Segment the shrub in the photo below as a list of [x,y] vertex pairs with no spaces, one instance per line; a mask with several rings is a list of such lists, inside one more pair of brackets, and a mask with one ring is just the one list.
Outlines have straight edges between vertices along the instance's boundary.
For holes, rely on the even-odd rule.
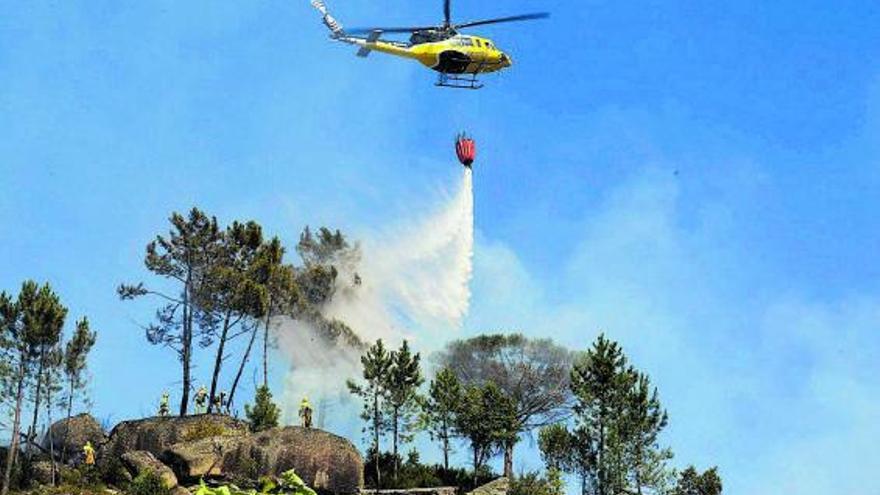
[[278,422],[280,414],[280,409],[272,400],[272,395],[267,385],[263,385],[256,390],[255,401],[253,408],[249,405],[245,404],[245,409],[246,415],[250,423],[251,431],[256,432],[263,431],[278,426]]
[[170,490],[166,487],[164,482],[161,477],[153,472],[148,470],[143,472],[136,477],[129,486],[126,492],[130,495],[170,495]]
[[546,478],[542,477],[538,472],[528,472],[521,475],[511,481],[510,490],[509,495],[561,495],[562,489],[561,478],[558,477],[558,472],[555,474]]
[[221,424],[206,419],[202,419],[187,428],[183,435],[183,441],[190,442],[217,436],[224,436],[229,433],[226,427]]

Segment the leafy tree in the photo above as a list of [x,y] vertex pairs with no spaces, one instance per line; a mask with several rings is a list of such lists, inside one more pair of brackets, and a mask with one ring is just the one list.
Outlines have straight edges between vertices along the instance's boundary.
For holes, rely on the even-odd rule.
[[626,358],[618,344],[600,335],[591,348],[577,360],[571,372],[571,387],[576,399],[575,408],[577,427],[575,433],[578,465],[589,470],[582,473],[582,489],[591,483],[594,495],[608,495],[621,491],[624,487],[626,473],[622,455],[624,433],[620,419],[625,415],[626,396],[631,378]]
[[694,466],[690,466],[680,474],[676,487],[672,493],[675,495],[720,495],[722,492],[722,481],[717,471],[717,467],[711,468],[700,474]]
[[[273,320],[282,315],[289,314],[300,299],[300,290],[295,278],[295,269],[293,265],[284,263],[285,250],[277,236],[260,245],[253,267],[253,274],[255,281],[263,287],[266,296],[265,307],[262,316],[263,340],[262,358],[263,376],[263,385],[268,386],[268,351],[270,339],[270,330]],[[233,404],[235,393],[250,355],[259,330],[261,325],[257,324],[252,327],[250,338],[242,357],[234,380],[230,389],[229,404]]]
[[[217,403],[219,376],[224,361],[227,342],[252,331],[246,326],[265,313],[267,302],[266,287],[257,281],[255,268],[258,263],[258,254],[263,244],[262,228],[255,222],[240,223],[236,221],[227,228],[222,238],[217,262],[208,268],[211,272],[209,290],[205,291],[203,305],[204,325],[217,339],[218,343],[208,401],[208,412],[212,411]],[[246,327],[241,332],[231,333],[239,326]]]
[[318,331],[318,335],[332,343],[340,341],[351,347],[359,349],[363,347],[363,342],[345,323],[325,316],[324,311],[326,307],[340,291],[346,292],[355,290],[362,282],[355,269],[360,259],[360,250],[357,244],[351,245],[339,230],[333,231],[322,226],[315,235],[310,228],[306,227],[300,237],[297,250],[304,264],[296,273],[296,281],[301,291],[301,297],[293,312],[294,317],[307,323]]
[[347,385],[351,393],[361,398],[364,404],[361,417],[367,424],[364,430],[371,438],[371,449],[375,456],[376,476],[376,487],[381,488],[381,478],[380,463],[378,459],[380,452],[380,437],[385,429],[386,421],[385,408],[388,391],[387,386],[393,364],[392,357],[385,347],[383,342],[380,338],[366,352],[361,358],[363,383],[360,384],[352,380],[348,380]]
[[456,410],[461,405],[463,392],[462,387],[455,374],[449,368],[443,368],[430,383],[428,393],[422,405],[422,422],[432,439],[440,442],[443,453],[443,468],[449,470],[449,455],[451,451],[450,441],[456,434],[454,427]]
[[399,458],[398,451],[399,443],[405,443],[411,440],[414,418],[418,404],[418,398],[417,391],[424,381],[421,373],[419,352],[414,354],[410,351],[408,342],[404,340],[400,348],[390,353],[391,364],[386,385],[387,391],[386,405],[389,418],[388,429],[392,436],[392,454],[395,460],[394,467],[394,477],[396,480],[399,470]]
[[[143,283],[133,284],[122,284],[116,289],[121,299],[126,300],[149,295],[159,298],[163,303],[156,313],[156,322],[146,327],[146,338],[152,344],[173,349],[182,363],[182,389],[179,414],[185,417],[190,400],[189,395],[192,387],[191,366],[199,315],[205,311],[203,304],[210,300],[208,294],[213,284],[211,277],[216,273],[214,269],[222,252],[223,233],[218,226],[216,218],[208,216],[197,208],[193,208],[186,217],[176,212],[170,217],[172,228],[167,236],[159,235],[146,246],[145,266],[148,270],[177,286],[176,292],[168,293],[145,287]],[[202,346],[210,345],[210,334],[203,330],[199,335]]]
[[538,436],[538,446],[548,471],[553,469],[558,470],[568,470],[572,463],[572,447],[573,439],[572,435],[564,425],[560,423],[555,423],[540,428]]
[[498,448],[509,444],[511,437],[516,436],[518,432],[517,425],[516,406],[513,400],[508,396],[493,382],[489,382],[481,386],[473,385],[466,387],[461,403],[456,411],[455,424],[458,433],[469,440],[473,455],[474,477]]
[[[41,287],[31,280],[23,283],[16,301],[4,292],[0,293],[0,347],[10,360],[7,378],[4,382],[3,396],[14,397],[13,419],[1,493],[6,495],[10,488],[11,476],[19,448],[22,409],[26,382],[30,378],[35,379],[37,384],[41,382],[42,370],[45,366],[48,351],[61,333],[66,316],[67,310],[47,283]],[[34,366],[37,362],[39,371],[35,373]]]
[[255,398],[255,403],[252,409],[247,403],[245,406],[245,412],[250,424],[251,430],[255,432],[263,431],[278,426],[280,411],[279,407],[273,402],[271,392],[267,386],[263,385],[257,388]]
[[668,423],[668,416],[660,404],[656,387],[652,389],[649,378],[646,374],[630,370],[629,386],[625,396],[624,416],[619,418],[623,424],[622,428],[625,439],[625,458],[629,474],[629,482],[635,486],[637,494],[641,495],[645,488],[661,492],[668,484],[670,471],[664,463],[673,456],[669,449],[661,449],[658,444],[658,435]]
[[513,477],[513,451],[521,433],[559,420],[567,414],[567,405],[570,398],[569,381],[572,358],[571,352],[547,339],[529,339],[520,334],[501,335],[501,334],[479,336],[465,340],[459,340],[449,343],[440,358],[442,365],[451,369],[464,385],[495,384],[514,404],[516,421],[513,426],[517,434],[508,436],[503,448],[504,456],[504,476]]
[[[66,418],[69,422],[72,415],[73,404],[76,393],[84,389],[86,384],[85,377],[85,372],[87,365],[87,356],[96,342],[97,333],[91,330],[88,319],[84,317],[78,321],[73,335],[66,344],[63,359],[64,374],[67,384],[67,391]],[[66,459],[67,454],[66,450],[67,442],[63,442],[64,447],[61,454],[62,462]],[[65,431],[69,433],[70,428]]]

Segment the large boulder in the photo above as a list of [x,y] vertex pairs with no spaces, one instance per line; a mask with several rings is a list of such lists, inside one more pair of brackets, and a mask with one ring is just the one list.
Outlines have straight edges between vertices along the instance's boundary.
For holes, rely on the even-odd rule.
[[150,452],[144,451],[133,451],[125,453],[121,457],[122,463],[134,478],[147,471],[151,472],[158,476],[163,482],[166,488],[170,489],[176,487],[178,483],[177,477],[171,469],[157,459]]
[[56,453],[66,452],[68,456],[79,455],[87,441],[97,448],[105,441],[106,436],[100,424],[91,415],[84,413],[54,422],[43,438],[42,445],[46,452],[53,448]]
[[346,439],[321,430],[298,427],[284,427],[272,429],[245,437],[214,438],[179,444],[168,449],[163,458],[175,471],[180,479],[189,481],[202,477],[222,477],[230,479],[247,479],[254,480],[267,475],[279,475],[292,468],[311,487],[330,492],[342,494],[358,493],[363,486],[363,459],[353,444]]
[[194,441],[215,436],[240,436],[248,434],[248,427],[246,422],[224,415],[197,415],[184,417],[156,417],[122,422],[113,429],[101,452],[101,458],[118,458],[127,452],[146,451],[160,459],[167,448],[177,443]]

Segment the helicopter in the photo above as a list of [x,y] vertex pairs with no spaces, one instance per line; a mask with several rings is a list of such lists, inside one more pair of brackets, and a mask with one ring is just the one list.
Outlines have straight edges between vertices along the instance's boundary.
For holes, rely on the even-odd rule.
[[[445,0],[443,5],[444,17],[442,24],[435,26],[412,27],[370,28],[345,30],[339,21],[331,16],[323,0],[311,0],[311,4],[317,9],[330,32],[331,39],[360,47],[356,56],[367,57],[372,50],[415,60],[439,73],[436,86],[469,89],[479,89],[484,86],[477,79],[479,75],[498,71],[510,67],[513,63],[510,56],[497,48],[493,41],[487,38],[460,34],[461,29],[491,24],[549,18],[549,13],[544,12],[525,14],[456,24],[451,21],[451,0]],[[382,34],[406,34],[410,35],[408,42],[381,39]]]

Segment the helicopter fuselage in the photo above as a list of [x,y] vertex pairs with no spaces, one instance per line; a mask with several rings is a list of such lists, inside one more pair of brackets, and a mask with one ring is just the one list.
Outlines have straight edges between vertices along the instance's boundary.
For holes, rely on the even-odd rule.
[[[415,32],[410,43],[355,37],[343,35],[335,38],[339,41],[359,46],[363,50],[376,51],[416,60],[425,66],[444,74],[478,74],[495,72],[511,66],[513,62],[508,55],[498,49],[491,40],[482,37],[457,34],[444,38],[433,32]],[[436,41],[420,41],[438,37],[442,39]]]

